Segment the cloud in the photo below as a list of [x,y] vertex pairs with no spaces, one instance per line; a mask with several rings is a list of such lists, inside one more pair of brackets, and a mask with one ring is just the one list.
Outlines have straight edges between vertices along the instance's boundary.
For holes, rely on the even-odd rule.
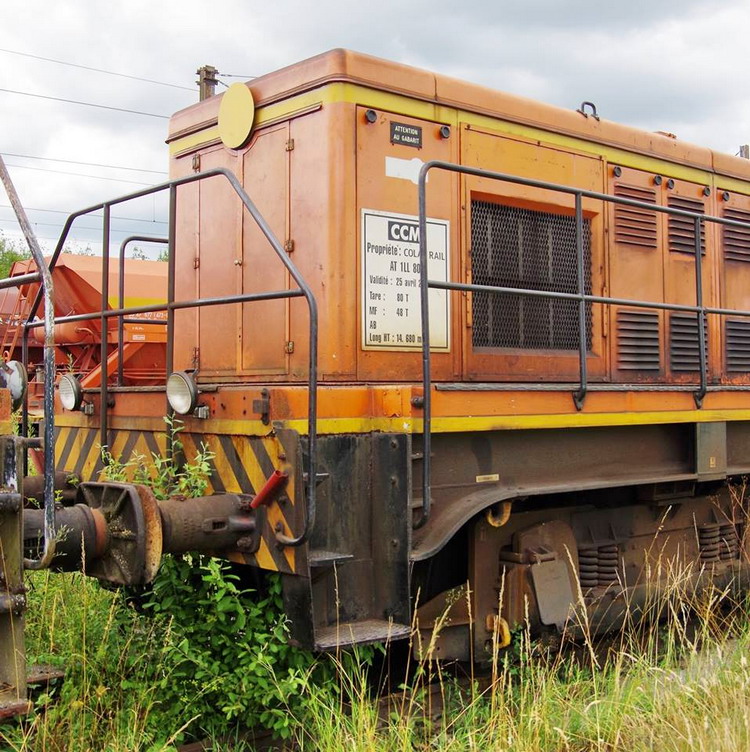
[[[460,5],[453,0],[383,0],[366,4],[328,0],[280,0],[274,3],[218,0],[208,5],[197,0],[129,0],[128,4],[29,0],[20,5],[0,7],[1,47],[176,84],[187,91],[1,53],[0,87],[166,115],[196,101],[195,72],[201,64],[212,64],[225,74],[258,75],[334,47],[343,46],[574,109],[585,99],[595,101],[603,117],[651,130],[670,130],[681,138],[729,152],[750,139],[750,101],[740,80],[748,68],[748,47],[744,35],[750,21],[750,6],[739,0],[719,4],[705,0],[634,0],[624,3],[578,0],[477,1]],[[0,148],[6,152],[153,169],[167,169],[166,120],[1,93]],[[139,186],[14,168],[13,175],[26,205],[56,210],[84,206]],[[25,165],[149,182],[157,175],[26,160]],[[9,211],[0,209],[0,229],[9,230]]]

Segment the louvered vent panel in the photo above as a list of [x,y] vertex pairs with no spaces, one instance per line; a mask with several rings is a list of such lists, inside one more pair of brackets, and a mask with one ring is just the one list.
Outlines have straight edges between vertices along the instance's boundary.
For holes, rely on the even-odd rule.
[[[740,227],[723,225],[723,244],[725,259],[746,262],[750,262],[750,224],[746,227]],[[738,209],[732,209],[726,208],[723,215],[727,219],[743,222],[750,223],[750,212]]]
[[[614,214],[615,236],[615,242],[649,248],[657,248],[657,220],[656,213],[642,208],[618,204],[615,204]],[[633,186],[617,183],[614,188],[614,195],[620,197],[656,204],[656,191],[648,188]]]
[[726,366],[727,372],[736,373],[750,373],[750,319],[727,319],[725,329],[726,345]]
[[618,369],[623,370],[652,371],[660,371],[659,320],[658,313],[648,311],[619,309],[617,315]]
[[[670,318],[670,335],[669,339],[670,367],[673,372],[695,372],[700,370],[700,346],[698,334],[697,314],[671,313]],[[708,342],[707,323],[704,319],[704,332],[706,344],[706,349],[708,352]]]
[[[475,284],[569,293],[578,291],[575,217],[536,211],[476,200],[471,203],[472,279]],[[474,347],[574,350],[579,348],[579,304],[576,300],[551,299],[502,294],[475,292],[472,297],[473,324],[472,343]],[[591,293],[590,247],[591,243],[590,220],[584,218],[583,235],[585,274],[585,292]],[[586,328],[587,350],[591,347],[591,303],[586,310]]]
[[[668,231],[669,251],[676,252],[695,254],[695,231],[694,220],[688,217],[669,215],[668,220]],[[668,196],[668,207],[699,214],[705,214],[705,209],[703,201],[679,196]],[[705,254],[705,221],[701,226],[701,252]]]

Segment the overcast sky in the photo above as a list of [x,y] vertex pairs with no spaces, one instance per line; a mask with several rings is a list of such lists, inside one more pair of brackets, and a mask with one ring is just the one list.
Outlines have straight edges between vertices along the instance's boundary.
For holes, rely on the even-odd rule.
[[[750,140],[750,86],[745,79],[750,69],[750,1],[634,0],[533,0],[425,1],[256,0],[128,0],[120,3],[91,0],[4,0],[0,12],[0,149],[43,247],[53,247],[66,213],[165,179],[168,157],[164,142],[169,114],[197,100],[195,69],[209,63],[227,75],[256,76],[335,47],[346,47],[574,109],[585,99],[595,102],[602,117],[651,130],[667,130],[683,139],[732,153]],[[165,229],[163,203],[150,199],[116,212],[131,219],[115,221],[114,241],[136,232],[161,235]],[[97,219],[79,220],[73,245],[98,249]],[[8,239],[21,237],[4,193],[0,193],[0,229]],[[39,60],[28,54],[172,84],[165,86]],[[7,90],[139,111],[150,115],[124,113],[21,95]]]

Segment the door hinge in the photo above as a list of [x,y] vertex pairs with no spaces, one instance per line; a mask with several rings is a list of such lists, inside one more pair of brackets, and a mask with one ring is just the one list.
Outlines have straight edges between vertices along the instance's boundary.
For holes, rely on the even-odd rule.
[[285,347],[285,353],[290,354],[294,353],[295,346],[294,345],[294,341],[287,341]]
[[288,253],[290,253],[294,251],[294,241],[293,239],[289,239],[285,242],[284,246],[284,250]]
[[286,142],[286,147],[285,147],[287,152],[290,151],[294,150],[295,146],[295,142],[293,138],[292,139],[288,139]]
[[195,257],[193,263],[193,265],[194,269],[198,269],[200,266],[200,259],[199,257]]
[[199,347],[194,347],[193,350],[193,359],[192,357],[193,365],[194,369],[198,370],[199,366],[199,355],[200,351]]
[[200,154],[194,154],[192,158],[192,168],[194,172],[200,172],[201,158]]

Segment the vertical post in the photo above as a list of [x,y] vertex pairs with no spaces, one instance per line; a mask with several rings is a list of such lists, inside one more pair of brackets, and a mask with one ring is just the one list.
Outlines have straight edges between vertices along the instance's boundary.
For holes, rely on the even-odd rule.
[[[167,330],[166,353],[166,375],[168,379],[174,368],[174,332],[175,312],[172,306],[175,298],[175,242],[177,199],[177,189],[176,185],[171,185],[169,191],[168,257],[167,302]],[[173,454],[172,437],[172,432],[168,432],[167,439],[167,456],[171,459]],[[175,414],[166,398],[166,415],[171,418]]]
[[111,208],[109,204],[105,204],[103,211],[102,250],[102,278],[101,315],[100,322],[101,332],[100,355],[100,446],[102,451],[109,445],[108,434],[108,359],[109,355],[108,342],[108,318],[104,315],[108,307],[109,291],[109,251]]
[[577,262],[577,283],[579,299],[579,365],[580,385],[578,391],[572,396],[577,410],[581,410],[587,393],[587,333],[585,289],[585,259],[584,255],[582,195],[576,192],[575,197],[576,252]]
[[700,372],[700,388],[694,395],[696,405],[699,409],[707,392],[707,364],[706,341],[706,315],[703,303],[702,280],[702,249],[701,232],[703,220],[701,216],[696,216],[694,221],[695,273],[696,295],[696,306],[700,309],[697,316]]
[[197,83],[199,87],[199,100],[202,101],[215,95],[215,90],[218,83],[217,75],[218,71],[215,67],[208,65],[203,65],[196,72],[199,77]]
[[[29,315],[35,314],[39,299],[43,296],[45,341],[44,348],[44,473],[44,544],[42,556],[37,560],[25,560],[24,564],[27,569],[43,569],[49,565],[54,555],[56,543],[54,497],[54,386],[56,373],[55,366],[53,285],[51,272],[45,261],[40,247],[16,192],[2,157],[0,155],[0,179],[4,185],[10,201],[26,239],[41,279],[41,290]],[[59,243],[52,261],[59,255],[60,245]]]
[[[26,325],[29,322],[25,322],[23,326],[22,339],[22,363],[24,368],[27,368],[29,356],[29,330]],[[21,436],[28,437],[29,433],[28,399],[25,399],[22,406],[20,430]],[[28,474],[28,455],[26,451],[22,453],[21,474],[25,478]]]
[[[124,307],[125,289],[125,250],[127,243],[127,238],[120,246],[118,262],[118,307],[121,311]],[[123,386],[124,378],[124,364],[123,359],[124,337],[124,315],[118,315],[118,325],[117,344],[119,356],[117,370],[117,387]]]
[[420,293],[422,333],[423,406],[423,505],[420,517],[414,524],[415,529],[423,526],[429,518],[431,507],[431,366],[429,319],[429,304],[426,205],[426,177],[431,165],[427,163],[421,167],[418,183],[419,223],[420,281]]
[[22,497],[20,492],[18,472],[21,446],[21,438],[10,435],[12,429],[10,423],[10,397],[7,389],[2,396],[2,418],[0,431],[0,482],[3,488],[0,498],[0,719],[28,711],[30,706],[27,700],[25,643],[24,636],[25,587],[23,579],[22,520]]

